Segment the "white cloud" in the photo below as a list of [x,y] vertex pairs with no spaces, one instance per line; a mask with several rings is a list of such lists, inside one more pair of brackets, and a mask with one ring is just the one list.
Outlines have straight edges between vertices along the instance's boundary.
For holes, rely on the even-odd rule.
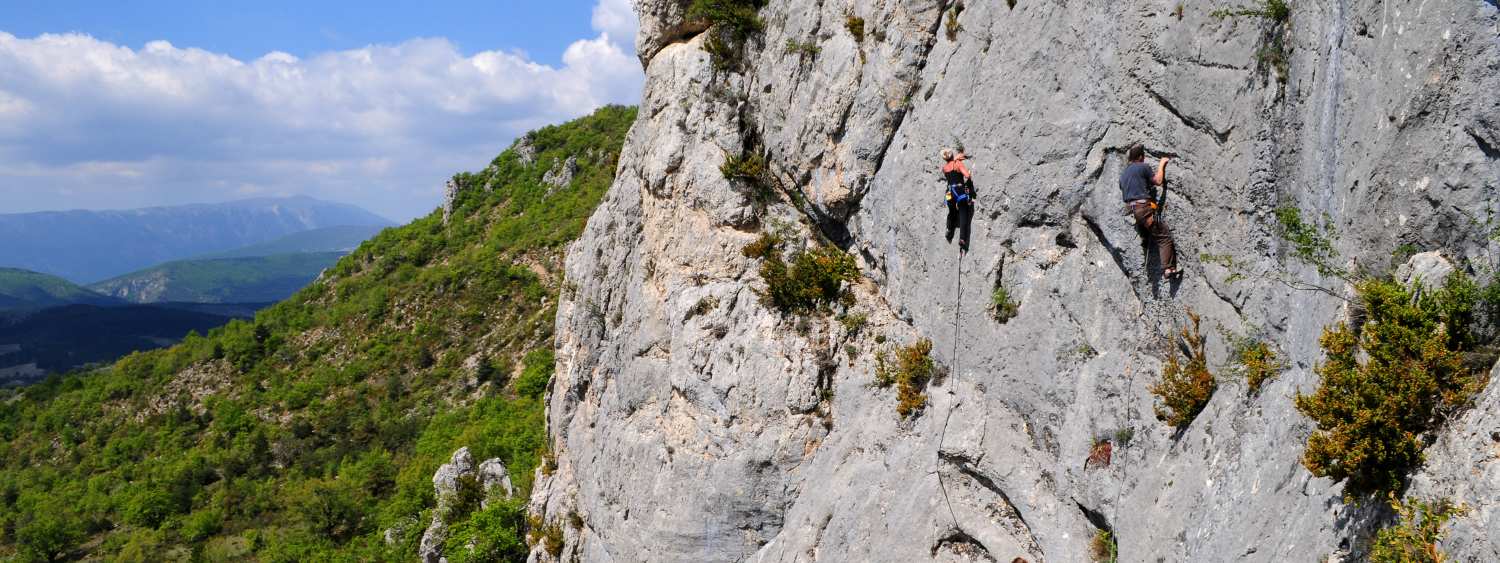
[[518,51],[488,51],[466,56],[444,38],[429,38],[301,57],[275,51],[251,61],[155,40],[136,50],[80,34],[46,35],[28,39],[0,33],[0,212],[81,207],[117,207],[231,199],[251,189],[258,193],[299,193],[360,204],[401,220],[433,209],[443,179],[454,172],[481,168],[512,139],[527,129],[576,117],[606,103],[634,103],[639,97],[642,73],[631,49],[636,21],[627,0],[600,0],[592,17],[597,37],[573,42],[557,67],[537,63]]
[[639,21],[634,11],[630,0],[599,0],[592,12],[592,25],[595,30],[603,32],[612,40],[624,45],[626,49],[632,52]]

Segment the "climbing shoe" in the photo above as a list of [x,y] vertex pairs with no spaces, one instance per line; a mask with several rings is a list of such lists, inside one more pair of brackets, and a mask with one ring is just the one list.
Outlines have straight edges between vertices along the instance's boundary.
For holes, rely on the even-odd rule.
[[953,239],[954,233],[954,231],[950,229],[946,233],[945,238],[948,243],[951,243]]

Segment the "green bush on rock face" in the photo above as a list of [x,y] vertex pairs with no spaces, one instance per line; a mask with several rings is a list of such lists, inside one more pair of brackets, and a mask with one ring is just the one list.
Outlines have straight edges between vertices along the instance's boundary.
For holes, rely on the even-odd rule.
[[1442,528],[1453,516],[1463,516],[1468,512],[1466,507],[1456,506],[1446,499],[1429,502],[1414,498],[1403,502],[1390,493],[1389,502],[1399,519],[1396,523],[1379,531],[1370,549],[1370,562],[1375,563],[1441,563],[1447,560],[1436,544],[1444,536]]
[[794,253],[789,264],[782,258],[781,237],[767,233],[741,250],[745,256],[763,260],[759,272],[768,287],[758,292],[762,297],[780,311],[804,315],[827,310],[832,303],[844,300],[852,300],[852,294],[843,284],[859,279],[859,271],[853,257],[835,247],[823,246]]
[[936,365],[930,357],[933,344],[930,339],[922,339],[909,346],[896,348],[893,361],[885,350],[877,353],[876,384],[881,387],[897,386],[897,410],[899,416],[906,418],[919,412],[925,407],[927,400],[926,387],[936,372]]
[[1167,361],[1159,382],[1152,385],[1149,390],[1163,401],[1163,405],[1155,408],[1157,417],[1174,427],[1184,427],[1191,423],[1207,404],[1217,387],[1217,382],[1208,368],[1205,341],[1199,328],[1200,316],[1188,311],[1191,326],[1182,329],[1181,336],[1186,342],[1189,349],[1186,365],[1179,360],[1177,346],[1169,344]]
[[711,25],[724,26],[736,40],[742,40],[763,30],[764,24],[757,12],[766,4],[766,0],[693,0],[688,9],[687,14],[689,18],[707,20]]
[[1345,481],[1346,499],[1369,493],[1400,491],[1407,474],[1423,462],[1424,435],[1471,399],[1485,379],[1465,366],[1463,353],[1474,344],[1473,316],[1479,293],[1467,277],[1457,273],[1440,289],[1426,292],[1386,280],[1364,280],[1357,285],[1358,304],[1363,307],[1364,323],[1357,328],[1342,322],[1325,330],[1320,342],[1327,359],[1315,369],[1322,381],[1314,393],[1296,396],[1296,408],[1317,423],[1317,430],[1309,437],[1302,463],[1315,475]]

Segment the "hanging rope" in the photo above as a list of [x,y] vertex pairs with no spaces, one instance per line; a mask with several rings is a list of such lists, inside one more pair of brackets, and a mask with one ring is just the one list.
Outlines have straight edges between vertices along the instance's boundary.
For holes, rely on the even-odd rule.
[[[956,289],[954,308],[954,341],[950,358],[953,365],[949,385],[950,394],[956,398],[955,392],[960,366],[958,355],[958,345],[960,333],[960,314],[959,308],[962,302],[962,262],[965,252],[961,247],[957,264]],[[960,528],[948,494],[941,469],[941,456],[945,442],[946,432],[954,410],[957,406],[958,402],[950,402],[940,434],[940,440],[935,463],[935,470],[945,503],[948,509],[954,530],[959,532]]]

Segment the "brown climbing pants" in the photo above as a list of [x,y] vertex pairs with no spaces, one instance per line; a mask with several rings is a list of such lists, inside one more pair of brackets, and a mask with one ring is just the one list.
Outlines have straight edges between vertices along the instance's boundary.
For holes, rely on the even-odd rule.
[[1174,270],[1177,268],[1174,243],[1171,230],[1159,216],[1155,205],[1147,201],[1135,201],[1128,204],[1129,210],[1134,218],[1138,229],[1155,241],[1162,266],[1167,270]]

